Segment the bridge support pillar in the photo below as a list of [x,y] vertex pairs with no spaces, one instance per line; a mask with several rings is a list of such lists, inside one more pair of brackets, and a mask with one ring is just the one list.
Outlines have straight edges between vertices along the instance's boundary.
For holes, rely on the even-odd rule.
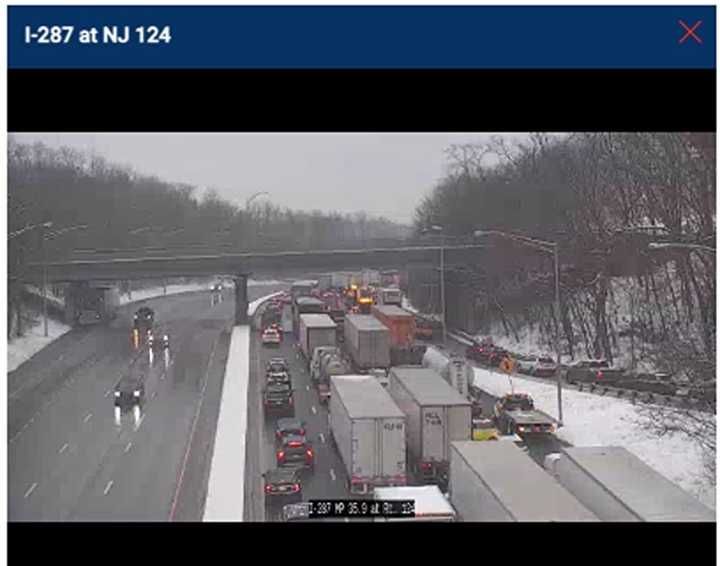
[[83,282],[72,282],[67,286],[64,299],[65,301],[65,323],[69,326],[76,326],[76,314],[80,306],[81,300],[81,295],[83,291]]
[[235,325],[247,325],[249,320],[248,315],[247,279],[247,275],[239,275],[235,277]]

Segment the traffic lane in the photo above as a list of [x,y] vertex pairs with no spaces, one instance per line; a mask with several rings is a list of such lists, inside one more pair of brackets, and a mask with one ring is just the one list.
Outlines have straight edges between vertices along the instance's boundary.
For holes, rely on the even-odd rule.
[[[120,374],[117,366],[105,375],[97,375],[90,371],[77,375],[66,387],[52,404],[46,407],[8,448],[8,510],[10,520],[63,520],[88,475],[97,467],[114,438],[123,433],[123,428],[115,422],[113,410],[113,388]],[[147,380],[151,391],[156,375],[152,373]],[[31,494],[27,494],[26,484],[31,482],[34,487]]]
[[[162,374],[160,387],[144,407],[141,427],[130,442],[119,441],[108,452],[93,481],[83,493],[72,515],[73,520],[90,520],[161,521],[172,519],[181,494],[183,520],[197,520],[201,519],[204,500],[200,496],[207,488],[207,473],[208,433],[213,434],[219,406],[219,397],[229,342],[228,334],[234,312],[233,301],[212,302],[205,296],[184,297],[193,301],[192,306],[184,311],[184,315],[193,314],[193,308],[199,308],[203,314],[179,327],[177,318],[171,322],[173,355],[166,373]],[[205,421],[213,428],[202,427],[202,435],[196,434],[200,411],[204,407],[206,389],[212,379],[211,387],[216,393],[214,405],[205,408]],[[164,367],[165,357],[154,356],[155,363]],[[220,337],[224,334],[226,338],[221,344]]]
[[[61,519],[66,513],[66,507],[73,502],[67,499],[77,492],[77,480],[84,477],[83,471],[97,469],[96,461],[110,451],[117,436],[109,427],[108,407],[112,407],[112,399],[107,397],[122,371],[118,368],[96,364],[92,369],[68,377],[67,383],[73,384],[69,396],[61,395],[60,402],[54,402],[50,405],[54,410],[44,416],[31,417],[32,425],[29,430],[35,430],[38,434],[27,437],[27,443],[11,443],[9,451],[9,514],[11,520]],[[96,414],[94,436],[77,438],[73,426],[80,414]],[[173,296],[162,299],[173,302],[170,312],[183,312],[193,301],[192,297],[181,297]],[[121,350],[127,347],[128,325],[119,337],[102,343],[117,345]],[[56,458],[73,461],[73,471],[64,478],[57,476],[66,468],[57,466]],[[196,294],[195,302],[202,312],[206,307],[205,296]],[[41,481],[51,468],[53,479],[60,487]],[[106,335],[109,330],[105,327],[94,327],[98,334]],[[42,492],[54,492],[56,497],[42,497]],[[232,305],[230,301],[227,315],[231,317]],[[97,393],[106,385],[108,389],[101,395]],[[121,354],[120,359],[127,363],[127,357]],[[105,415],[107,419],[99,419],[96,415]],[[35,508],[27,504],[30,497]],[[255,293],[262,293],[265,289],[257,289]],[[132,315],[126,312],[128,323]],[[65,497],[57,497],[58,490]]]
[[[295,394],[295,416],[306,423],[307,434],[312,443],[316,454],[314,472],[303,472],[303,497],[305,501],[312,499],[347,498],[349,494],[346,488],[347,478],[339,455],[329,441],[328,413],[326,407],[320,404],[317,392],[312,386],[306,362],[301,352],[296,349],[290,334],[286,334],[285,339],[279,348],[258,346],[259,352],[256,374],[264,380],[264,370],[266,362],[273,357],[284,357],[289,363]],[[276,419],[266,420],[262,446],[264,471],[276,468],[274,428]],[[254,334],[254,338],[260,345],[260,334],[257,330]],[[270,517],[265,520],[277,520],[279,517]]]
[[219,331],[203,330],[195,333],[190,340],[183,341],[182,347],[154,396],[145,405],[142,412],[142,421],[131,440],[132,444],[126,452],[122,442],[116,442],[103,460],[92,481],[83,492],[72,515],[72,520],[87,521],[168,521],[180,471],[185,461],[187,441],[191,436],[197,406],[202,399],[209,367],[214,358]]

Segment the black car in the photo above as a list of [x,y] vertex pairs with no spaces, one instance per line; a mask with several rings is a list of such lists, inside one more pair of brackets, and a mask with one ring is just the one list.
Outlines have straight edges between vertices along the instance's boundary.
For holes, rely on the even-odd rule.
[[151,308],[147,307],[140,307],[135,313],[133,317],[133,324],[135,328],[151,328],[154,323],[154,312]]
[[276,460],[278,468],[288,467],[293,468],[304,468],[313,471],[315,462],[315,453],[305,435],[300,435],[288,434],[279,441],[279,446],[276,452]]
[[267,384],[263,392],[263,403],[265,411],[265,415],[268,416],[275,414],[294,416],[294,401],[293,390],[289,384],[273,382]]
[[266,509],[276,509],[288,504],[294,503],[298,503],[302,501],[302,485],[298,471],[293,469],[276,469],[263,474],[264,486],[265,505]]
[[121,379],[116,385],[114,392],[114,403],[116,407],[125,408],[130,408],[136,406],[141,406],[145,400],[145,395],[144,376],[129,376]]
[[305,436],[306,430],[305,423],[299,419],[291,418],[281,418],[276,422],[275,433],[276,442],[281,444],[284,437],[291,435],[298,436]]

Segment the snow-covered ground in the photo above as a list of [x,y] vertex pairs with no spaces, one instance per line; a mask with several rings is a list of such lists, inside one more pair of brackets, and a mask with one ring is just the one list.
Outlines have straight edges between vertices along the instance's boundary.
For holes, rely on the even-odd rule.
[[30,358],[36,353],[53,341],[69,331],[72,328],[52,319],[48,319],[48,337],[44,337],[44,328],[42,322],[30,328],[23,337],[16,338],[8,342],[7,372],[14,371],[17,367]]
[[[21,364],[50,343],[70,330],[71,327],[49,318],[48,327],[48,338],[44,337],[44,331],[42,322],[26,331],[26,336],[8,341],[7,372],[13,371]],[[124,305],[133,302],[145,300],[161,296],[209,289],[210,283],[169,284],[165,292],[162,286],[133,291],[131,297],[124,295],[120,297],[120,304]],[[248,286],[258,286],[284,284],[282,281],[272,280],[248,280]],[[64,307],[63,298],[48,293],[48,299],[60,307]],[[249,304],[249,315],[253,315],[258,305],[269,297],[264,297]],[[29,285],[28,290],[32,293],[42,297],[41,289]]]
[[[716,487],[702,475],[703,463],[702,454],[697,445],[680,432],[659,438],[646,429],[636,407],[625,400],[565,389],[563,393],[563,414],[564,426],[557,431],[557,436],[575,446],[623,446],[657,471],[714,509]],[[557,419],[557,388],[552,382],[548,384],[512,377],[512,384],[515,390],[529,393],[533,398],[537,408]],[[505,374],[475,367],[473,384],[496,397],[511,391],[510,378]],[[425,364],[439,372],[445,365],[448,359],[438,350],[431,346],[423,359]]]

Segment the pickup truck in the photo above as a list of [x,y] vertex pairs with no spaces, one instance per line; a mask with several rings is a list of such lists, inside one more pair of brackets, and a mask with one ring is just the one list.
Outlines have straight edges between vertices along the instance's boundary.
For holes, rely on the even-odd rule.
[[544,413],[535,409],[533,400],[528,394],[518,393],[512,393],[499,398],[494,407],[494,418],[497,429],[506,434],[516,434],[522,438],[533,434],[549,434],[555,432],[554,420]]
[[596,360],[579,360],[569,365],[566,371],[565,379],[569,384],[582,383],[593,383],[603,385],[614,385],[624,377],[623,369],[613,368],[607,360],[598,359]]

